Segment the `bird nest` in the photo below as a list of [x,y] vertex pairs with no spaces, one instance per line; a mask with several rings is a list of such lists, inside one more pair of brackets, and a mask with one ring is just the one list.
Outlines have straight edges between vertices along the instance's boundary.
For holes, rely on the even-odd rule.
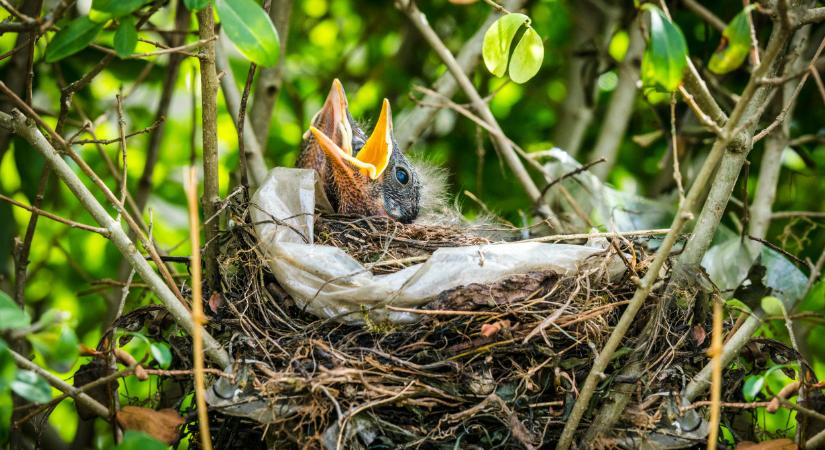
[[[308,314],[281,288],[264,259],[247,210],[238,204],[230,207],[233,226],[221,239],[222,296],[213,295],[208,304],[210,332],[222,342],[236,362],[212,389],[213,440],[256,448],[456,448],[537,448],[556,441],[598,350],[602,347],[636,288],[631,275],[609,281],[597,268],[568,276],[539,271],[520,274],[486,284],[471,284],[444,292],[418,311],[420,319],[413,323],[374,323],[366,313],[363,325],[344,324]],[[369,264],[425,257],[441,246],[471,245],[489,241],[454,228],[404,225],[380,219],[320,215],[316,221],[316,242],[336,245],[351,252],[359,261]],[[648,399],[622,416],[617,428],[637,435],[653,429],[662,418],[660,408],[664,398],[650,402],[647,393],[679,391],[685,377],[697,372],[698,367],[672,367],[678,356],[666,339],[650,341],[648,320],[639,320],[632,325],[620,356],[635,348],[645,351],[653,373],[634,398]],[[642,274],[648,257],[643,242],[622,241],[599,255],[602,259],[625,253],[629,273]],[[684,317],[659,317],[668,334],[684,336],[689,328]],[[679,361],[702,360],[704,351],[680,349]],[[602,384],[606,391],[632,381],[609,377]],[[661,311],[649,301],[638,317],[652,317]],[[590,442],[610,446],[610,438]]]

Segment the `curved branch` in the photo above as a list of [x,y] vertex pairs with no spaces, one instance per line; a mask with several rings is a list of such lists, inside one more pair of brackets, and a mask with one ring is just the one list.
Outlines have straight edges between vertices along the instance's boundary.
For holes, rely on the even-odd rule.
[[[121,227],[120,223],[114,220],[39,130],[19,111],[14,110],[11,115],[0,112],[0,127],[18,134],[27,141],[44,156],[47,162],[99,225],[108,230],[111,240],[129,263],[149,286],[181,327],[191,335],[194,325],[188,311],[140,253]],[[203,337],[206,353],[211,360],[223,368],[230,364],[230,357],[213,337],[204,331]]]

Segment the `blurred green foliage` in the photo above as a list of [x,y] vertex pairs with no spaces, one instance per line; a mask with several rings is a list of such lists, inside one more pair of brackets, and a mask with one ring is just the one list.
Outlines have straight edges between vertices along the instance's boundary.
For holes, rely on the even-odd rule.
[[[355,118],[369,122],[377,117],[382,97],[390,99],[399,125],[399,113],[416,105],[410,95],[413,85],[429,85],[446,69],[402,14],[385,1],[295,0],[289,30],[277,30],[288,37],[283,86],[275,107],[265,157],[270,165],[293,166],[304,130],[323,101],[333,77],[343,80]],[[595,118],[585,134],[579,160],[586,161],[600,129],[607,102],[617,83],[617,65],[628,49],[628,29],[636,11],[627,7],[614,33],[604,46],[575,48],[571,39],[578,1],[538,0],[529,2],[525,11],[544,44],[544,58],[537,76],[520,85],[491,76],[480,63],[471,77],[483,96],[493,95],[490,107],[508,136],[530,152],[551,149],[569,86],[566,69],[573,59],[601,57],[607,62],[595,76]],[[93,348],[99,343],[106,311],[121,294],[120,282],[129,274],[118,271],[123,258],[103,237],[41,218],[32,244],[25,296],[27,313],[37,322],[50,310],[65,311],[69,317],[34,340],[38,364],[73,373],[82,362],[60,346],[79,342]],[[450,190],[468,217],[478,214],[483,208],[461,193],[471,191],[495,213],[520,226],[531,213],[531,205],[520,186],[501,163],[488,139],[474,124],[447,110],[438,113],[432,132],[408,150],[414,158],[445,168]],[[182,175],[192,150],[201,153],[199,129],[193,127],[192,116],[200,117],[200,105],[192,99],[198,92],[198,59],[186,58],[181,65],[154,175],[155,184],[144,219],[152,224],[152,238],[171,255],[190,255]],[[66,135],[74,133],[86,118],[94,121],[97,138],[116,138],[115,93],[124,92],[127,130],[140,130],[152,124],[168,57],[162,56],[141,60],[115,60],[73,99],[87,117],[71,113]],[[657,198],[674,190],[670,167],[664,166],[668,150],[669,97],[638,96],[628,130],[608,181],[621,190]],[[825,211],[825,184],[821,180],[825,159],[825,147],[816,140],[787,148],[778,162],[784,165],[773,210]],[[35,47],[34,103],[53,127],[63,82],[78,79],[103,57],[102,51],[90,47],[50,65],[46,42],[57,37],[51,32]],[[26,204],[33,203],[44,161],[25,141],[15,137],[0,161],[0,193]],[[492,10],[483,1],[464,6],[442,1],[420,5],[449,48],[456,53]],[[768,239],[801,258],[817,259],[825,244],[822,219],[784,218],[772,221]],[[13,239],[24,235],[31,214],[0,201],[0,289],[13,292]],[[692,58],[707,65],[722,35],[689,11],[675,7],[670,13],[683,32]],[[237,182],[237,136],[231,117],[221,96],[219,103],[220,187],[225,196]],[[822,100],[810,84],[804,90],[791,123],[791,135],[822,134]],[[52,176],[42,208],[78,222],[95,223],[68,190]],[[102,154],[118,162],[118,143],[100,146],[75,145],[76,152],[114,188],[113,177]],[[145,133],[129,139],[127,188],[134,193],[145,162],[148,139]],[[169,346],[142,335],[130,342],[135,353],[158,367],[167,367],[172,356]],[[71,440],[78,420],[71,400],[61,402],[49,418],[65,440]],[[761,141],[752,152],[751,163],[735,192],[738,200],[752,200],[764,145]],[[813,368],[820,379],[825,378],[825,328],[821,322],[809,334]],[[142,383],[131,377],[121,382],[124,402],[153,400],[158,382]],[[774,393],[788,380],[783,370],[766,369],[751,382],[761,379],[760,389],[753,389],[754,399]],[[0,346],[0,421],[7,423],[11,364]],[[799,311],[825,311],[825,284],[820,281],[808,295]],[[154,301],[137,279],[124,307],[125,311]],[[725,21],[734,18],[742,8],[741,1],[713,2],[713,11]],[[746,70],[736,70],[718,80],[731,92],[740,92],[748,77]],[[766,430],[793,433],[787,417],[760,413]],[[152,22],[158,29],[172,29],[175,16],[167,5],[154,14]],[[250,62],[230,48],[235,80],[244,81]],[[771,320],[759,333],[789,342],[782,320]],[[701,140],[693,145],[686,166],[689,173],[706,153],[710,143]],[[736,230],[745,216],[742,207],[733,205],[723,223]],[[115,28],[105,27],[95,41],[104,46],[113,46]],[[15,47],[15,33],[0,34],[0,54]],[[144,448],[140,436],[130,436],[120,448]],[[161,42],[160,34],[141,30],[140,38]],[[151,44],[138,41],[135,53],[155,51]],[[659,131],[666,133],[642,145],[638,138]],[[764,20],[757,16],[758,39],[765,41]],[[0,61],[0,79],[9,76],[8,59]],[[103,430],[97,445],[103,448],[111,444]],[[460,104],[468,100],[460,92],[455,99]],[[719,101],[729,108],[730,100],[720,95]],[[60,355],[51,355],[47,348],[60,349]],[[197,41],[197,35],[188,35],[187,42]],[[9,15],[0,8],[0,21]],[[678,116],[687,108],[679,103]]]

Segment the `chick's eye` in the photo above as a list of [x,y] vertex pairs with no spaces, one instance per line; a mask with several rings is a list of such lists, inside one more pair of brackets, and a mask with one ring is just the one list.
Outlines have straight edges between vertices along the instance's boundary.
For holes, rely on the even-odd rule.
[[402,184],[402,185],[406,185],[409,181],[410,176],[406,169],[400,167],[395,169],[395,176],[398,182]]

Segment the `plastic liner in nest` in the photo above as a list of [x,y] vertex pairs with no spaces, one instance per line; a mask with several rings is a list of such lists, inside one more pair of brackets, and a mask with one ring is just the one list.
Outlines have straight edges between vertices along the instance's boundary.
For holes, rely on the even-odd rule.
[[[222,337],[237,362],[228,370],[234,378],[220,378],[207,393],[211,409],[230,416],[247,417],[262,425],[269,448],[456,448],[537,448],[556,439],[564,423],[565,407],[574,399],[577,383],[588,372],[594,349],[601,347],[636,286],[622,278],[609,282],[602,264],[568,277],[547,270],[512,275],[488,284],[472,284],[445,291],[418,313],[419,320],[413,323],[376,323],[363,314],[365,324],[354,325],[315,317],[282,291],[266,263],[255,255],[260,251],[253,232],[237,218],[237,225],[224,241],[226,253],[222,261],[227,297],[213,326],[223,328]],[[604,251],[596,260],[610,259]]]
[[[379,241],[372,244],[357,244],[357,239],[346,239],[361,248],[354,255],[363,257],[361,262],[338,246],[314,244],[315,211],[317,186],[315,172],[310,170],[276,168],[251,199],[249,212],[259,243],[258,250],[281,286],[302,308],[316,316],[349,323],[362,323],[366,321],[398,323],[415,321],[420,318],[408,309],[426,305],[445,292],[473,284],[491,284],[507,278],[533,272],[546,272],[568,276],[598,268],[602,276],[610,278],[621,276],[625,269],[621,259],[614,254],[604,257],[604,247],[531,242],[499,243],[489,245],[484,241],[454,231],[450,235],[446,228],[406,226],[384,223],[384,229],[394,228],[392,233],[365,231],[381,226],[376,220],[362,222],[362,240],[370,235],[379,237]],[[419,264],[414,264],[391,273],[370,270],[377,264],[385,263],[384,257],[390,250],[402,256],[400,248],[432,254]],[[335,240],[349,232],[344,229],[343,234],[331,232],[322,233],[321,240]],[[423,242],[434,234],[441,234],[443,246],[438,246],[436,241]],[[476,245],[456,246],[463,243],[472,243]],[[390,258],[396,263],[403,259]]]
[[[555,441],[597,348],[601,348],[636,286],[624,275],[625,265],[613,248],[532,243],[495,243],[456,228],[402,225],[384,220],[327,216],[314,224],[314,174],[299,170],[277,169],[248,205],[231,205],[233,227],[222,240],[221,272],[225,297],[210,325],[237,361],[226,370],[232,377],[218,378],[207,393],[211,409],[228,417],[242,417],[260,424],[270,448],[455,448],[535,448]],[[635,427],[651,423],[643,411],[624,425]],[[624,248],[639,260],[645,259],[640,248]],[[375,274],[377,266],[396,271]]]

